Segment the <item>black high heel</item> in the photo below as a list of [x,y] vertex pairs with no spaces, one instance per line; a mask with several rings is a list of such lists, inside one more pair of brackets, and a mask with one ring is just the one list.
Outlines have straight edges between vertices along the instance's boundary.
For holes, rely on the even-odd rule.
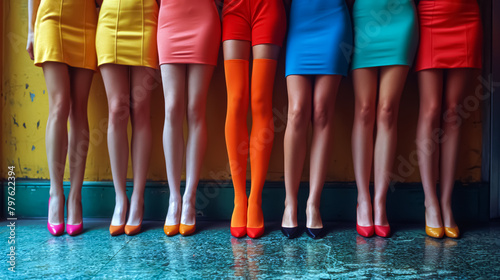
[[284,236],[285,236],[289,239],[293,239],[298,237],[300,232],[299,233],[298,227],[281,227],[281,230]]
[[323,228],[310,228],[306,227],[306,231],[307,235],[314,239],[317,239],[322,237],[323,232]]

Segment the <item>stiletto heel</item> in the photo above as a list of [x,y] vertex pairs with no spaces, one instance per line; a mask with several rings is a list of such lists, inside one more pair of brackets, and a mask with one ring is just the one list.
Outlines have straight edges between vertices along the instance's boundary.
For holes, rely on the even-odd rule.
[[388,226],[384,226],[376,225],[374,226],[375,234],[378,236],[383,237],[385,238],[390,236],[391,234],[391,229],[389,225]]
[[458,226],[454,226],[456,227],[446,227],[444,228],[445,234],[447,237],[454,238],[459,238],[460,236],[460,232]]
[[[47,223],[47,227],[50,233],[55,236],[59,236],[63,234],[64,232],[64,222],[61,224],[52,224],[49,222],[49,218],[48,216]],[[49,203],[48,207],[50,207],[50,196],[49,199]]]
[[184,236],[188,236],[193,234],[195,232],[196,228],[196,224],[190,225],[186,225],[181,223],[179,229],[179,233]]

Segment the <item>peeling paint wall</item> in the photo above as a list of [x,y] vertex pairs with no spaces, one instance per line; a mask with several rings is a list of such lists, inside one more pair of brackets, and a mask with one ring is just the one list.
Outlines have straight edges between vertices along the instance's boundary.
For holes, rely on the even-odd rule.
[[[6,176],[6,165],[16,165],[18,178],[48,179],[49,175],[46,160],[44,137],[48,112],[48,99],[42,69],[34,66],[25,51],[27,27],[27,0],[2,0],[4,25],[3,42],[3,64],[1,107],[2,151],[2,178]],[[202,180],[225,180],[230,179],[224,137],[224,128],[226,101],[222,56],[219,56],[219,65],[215,72],[209,93],[207,115],[208,119],[209,137],[208,149],[202,172]],[[111,172],[107,150],[106,137],[107,107],[106,96],[100,75],[95,73],[89,100],[90,144],[85,180],[92,181],[111,180]],[[351,79],[343,80],[336,107],[335,130],[333,147],[327,181],[354,181],[350,144],[353,113],[353,97]],[[407,183],[419,181],[418,167],[413,154],[415,147],[414,141],[418,110],[418,96],[415,73],[411,73],[402,99],[399,123],[399,141],[394,172]],[[474,110],[464,121],[457,178],[467,182],[476,182],[480,180],[481,157],[481,115],[479,110]],[[287,111],[286,89],[284,75],[283,55],[280,60],[274,95],[274,107],[276,131],[274,147],[268,175],[269,180],[283,180],[283,140]],[[153,150],[148,176],[150,180],[166,180],[162,146],[163,108],[163,97],[159,84],[153,94],[152,102]],[[309,165],[305,164],[304,179],[307,179]],[[132,170],[130,162],[128,176],[132,178]],[[65,176],[67,180],[69,175],[67,166]]]

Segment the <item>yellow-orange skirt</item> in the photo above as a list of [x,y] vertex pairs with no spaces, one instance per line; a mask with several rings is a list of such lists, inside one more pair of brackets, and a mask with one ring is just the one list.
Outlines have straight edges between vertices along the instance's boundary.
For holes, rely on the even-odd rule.
[[84,68],[96,70],[97,66],[95,46],[95,39],[97,19],[97,12],[94,0],[42,0],[38,9],[35,25],[34,36],[34,62],[36,66],[40,66],[45,62],[61,62],[73,67]]
[[132,66],[144,66],[158,69],[157,40],[158,6],[156,0],[104,0],[102,4],[97,27],[96,44],[97,57],[99,66],[108,63]]

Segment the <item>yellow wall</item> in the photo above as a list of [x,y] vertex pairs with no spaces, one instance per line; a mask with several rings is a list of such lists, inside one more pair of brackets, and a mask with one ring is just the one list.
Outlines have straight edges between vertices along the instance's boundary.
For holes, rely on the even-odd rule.
[[[27,31],[27,1],[13,0],[3,0],[4,40],[4,46],[1,109],[2,149],[2,166],[16,165],[19,177],[47,179],[49,175],[45,155],[44,135],[48,111],[48,100],[41,68],[35,67],[25,51],[25,39]],[[221,57],[210,88],[207,113],[209,132],[208,150],[202,174],[202,180],[224,180],[229,178],[229,172],[224,137],[224,127],[226,99],[222,62]],[[107,105],[102,81],[100,75],[96,74],[93,81],[89,103],[89,116],[91,135],[91,144],[87,164],[85,181],[112,180],[106,142],[106,131]],[[353,96],[350,78],[342,83],[336,106],[334,149],[331,156],[328,177],[328,181],[354,181],[351,153],[350,138],[353,116]],[[481,114],[478,110],[465,120],[457,177],[463,181],[479,181],[481,162]],[[409,78],[402,100],[399,124],[399,140],[395,170],[396,174],[399,165],[406,160],[411,163],[410,155],[415,149],[414,140],[418,109],[418,96],[414,72]],[[276,129],[275,142],[268,175],[269,180],[283,180],[283,139],[286,120],[287,101],[284,74],[284,63],[282,55],[278,71],[274,95],[274,107],[276,119]],[[153,135],[153,151],[148,178],[152,180],[166,180],[161,138],[163,121],[163,96],[159,86],[153,93],[152,107]],[[403,176],[406,183],[419,181],[418,169],[416,165],[411,165],[415,168]],[[306,164],[304,175],[306,180],[308,164]],[[131,167],[129,163],[129,178],[131,175]],[[4,178],[6,169],[2,168]],[[70,175],[66,172],[66,179]]]

